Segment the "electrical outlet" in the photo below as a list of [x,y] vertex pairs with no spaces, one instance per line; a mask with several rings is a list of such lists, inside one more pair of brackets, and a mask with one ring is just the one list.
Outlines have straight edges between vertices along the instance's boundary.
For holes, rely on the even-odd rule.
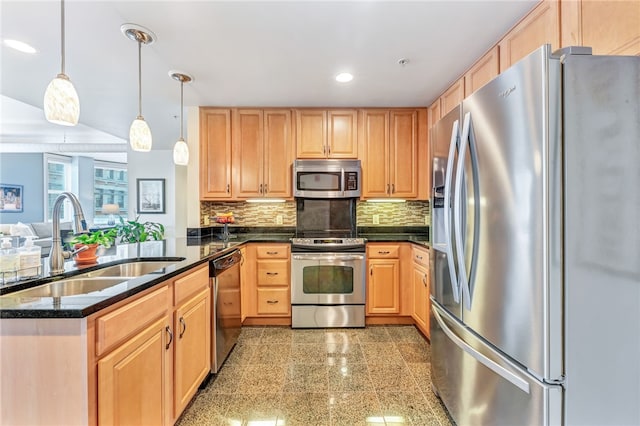
[[424,216],[424,221],[425,225],[429,225],[429,216],[427,215]]
[[379,220],[379,214],[374,214],[373,217],[373,223],[374,225],[378,225],[380,223]]
[[283,216],[281,215],[277,215],[276,218],[276,224],[281,225],[283,224]]
[[205,215],[203,218],[203,222],[205,226],[209,226],[210,224],[210,220],[209,216]]

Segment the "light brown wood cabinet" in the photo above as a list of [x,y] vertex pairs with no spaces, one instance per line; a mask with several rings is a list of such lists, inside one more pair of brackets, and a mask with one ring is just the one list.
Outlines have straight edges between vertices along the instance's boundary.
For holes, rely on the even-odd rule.
[[[420,171],[425,172],[423,176],[424,186],[428,185],[426,178],[428,166],[426,150],[427,145],[426,136],[426,130],[420,132],[419,115],[426,122],[427,111],[414,109],[400,110],[367,109],[360,112],[360,148],[363,173],[363,198],[417,198],[422,195],[426,200],[426,192],[420,193],[419,188],[420,183],[419,175]],[[424,149],[424,158],[419,156],[420,148]]]
[[499,50],[498,46],[495,46],[476,62],[464,75],[464,98],[470,95],[490,81],[498,75],[500,71]]
[[637,0],[625,1],[604,1],[585,0],[581,1],[564,1],[560,2],[562,27],[561,29],[562,47],[575,45],[592,47],[594,55],[640,55],[640,4]]
[[104,314],[99,314],[95,317],[97,370],[97,400],[98,424],[173,424],[195,394],[200,384],[210,371],[211,341],[211,290],[209,284],[208,265],[197,267],[149,293]]
[[465,81],[464,76],[455,82],[444,92],[440,98],[441,115],[444,116],[454,108],[461,103],[465,96]]
[[556,0],[545,0],[540,3],[522,20],[511,30],[504,37],[499,43],[500,68],[500,72],[503,72],[516,62],[529,54],[544,44],[551,44],[553,50],[560,48],[560,19],[559,2]]
[[232,149],[231,126],[231,110],[205,107],[201,107],[199,112],[200,152],[200,200],[232,199]]
[[366,311],[367,315],[385,314],[386,315],[392,314],[396,315],[400,313],[400,261],[399,257],[400,247],[398,244],[391,244],[369,243],[367,246],[367,264]]
[[239,109],[234,111],[233,118],[233,181],[232,190],[234,199],[258,198],[264,197],[271,198],[292,198],[292,177],[291,166],[295,157],[295,148],[292,138],[292,131],[291,110],[285,109],[281,110]]
[[430,337],[429,329],[430,291],[429,260],[429,250],[412,246],[412,257],[413,269],[412,279],[413,295],[412,300],[413,304],[412,315],[416,325],[427,337]]
[[[168,315],[169,291],[166,285],[153,292],[96,319],[97,353],[108,352],[97,363],[97,409],[99,425],[118,424],[155,424],[162,425],[173,424],[171,394],[173,350],[173,333]],[[139,313],[141,318],[134,322]]]
[[296,119],[296,157],[301,159],[310,158],[358,158],[357,130],[357,110],[347,109],[343,110],[297,109],[295,113]]
[[243,284],[243,293],[247,293],[244,299],[246,303],[246,316],[251,319],[251,324],[258,324],[261,318],[270,318],[274,317],[285,318],[290,318],[291,314],[290,291],[290,245],[281,243],[271,244],[256,243],[248,245],[246,263],[251,264],[247,269],[247,282]]

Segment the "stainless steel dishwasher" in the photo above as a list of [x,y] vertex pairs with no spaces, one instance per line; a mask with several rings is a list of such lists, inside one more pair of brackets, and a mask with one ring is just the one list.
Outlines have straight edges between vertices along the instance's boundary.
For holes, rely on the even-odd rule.
[[212,350],[211,373],[217,373],[236,343],[241,329],[241,309],[240,266],[243,258],[240,250],[235,250],[228,254],[210,262],[210,276],[212,280],[213,291],[212,306]]

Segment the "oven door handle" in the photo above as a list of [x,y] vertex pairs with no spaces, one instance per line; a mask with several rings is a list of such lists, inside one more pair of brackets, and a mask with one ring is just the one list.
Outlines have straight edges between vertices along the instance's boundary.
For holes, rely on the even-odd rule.
[[329,255],[292,255],[292,259],[297,260],[312,260],[317,261],[328,260],[351,261],[363,260],[365,258],[364,255],[338,255],[333,254]]

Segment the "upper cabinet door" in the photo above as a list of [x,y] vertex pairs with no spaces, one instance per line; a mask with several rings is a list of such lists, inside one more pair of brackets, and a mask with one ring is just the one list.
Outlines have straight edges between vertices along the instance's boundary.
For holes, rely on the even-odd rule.
[[544,44],[551,44],[553,50],[560,48],[560,37],[559,2],[556,0],[544,0],[537,6],[504,37],[499,44],[500,68],[500,72],[503,72],[516,62],[535,50]]
[[562,47],[579,45],[592,47],[594,55],[640,55],[640,3],[636,1],[561,1]]
[[296,110],[296,146],[297,150],[296,154],[297,158],[326,158],[327,154],[327,148],[326,144],[327,136],[327,128],[326,124],[327,118],[327,112],[324,110]]
[[262,196],[263,174],[264,167],[263,162],[263,110],[250,110],[240,109],[234,111],[233,119],[234,123],[233,130],[233,171],[234,175],[233,188],[233,194],[234,198],[239,198],[258,197]]
[[333,110],[299,109],[296,113],[296,136],[297,158],[357,158],[357,110]]
[[470,95],[497,76],[499,73],[499,50],[498,46],[495,46],[475,63],[464,76],[464,83],[465,97]]
[[358,158],[357,141],[357,110],[329,110],[327,114],[327,157],[332,158]]
[[440,105],[441,109],[441,115],[444,116],[454,108],[461,103],[464,98],[465,93],[464,84],[464,76],[450,86],[444,93],[441,97]]
[[263,195],[267,197],[286,198],[292,198],[292,165],[295,158],[295,149],[292,138],[292,127],[291,110],[264,110],[264,158]]
[[415,198],[418,194],[418,114],[416,110],[391,110],[389,118],[390,127],[389,146],[389,158],[391,174],[390,180],[391,188],[390,194],[392,197],[405,198]]
[[231,199],[232,164],[231,113],[231,109],[200,108],[200,200],[221,199]]
[[388,197],[390,188],[389,179],[390,172],[389,169],[390,164],[389,159],[389,112],[386,110],[363,110],[361,117],[361,126],[360,137],[362,141],[360,150],[363,173],[362,182],[362,193],[364,198],[377,198]]

